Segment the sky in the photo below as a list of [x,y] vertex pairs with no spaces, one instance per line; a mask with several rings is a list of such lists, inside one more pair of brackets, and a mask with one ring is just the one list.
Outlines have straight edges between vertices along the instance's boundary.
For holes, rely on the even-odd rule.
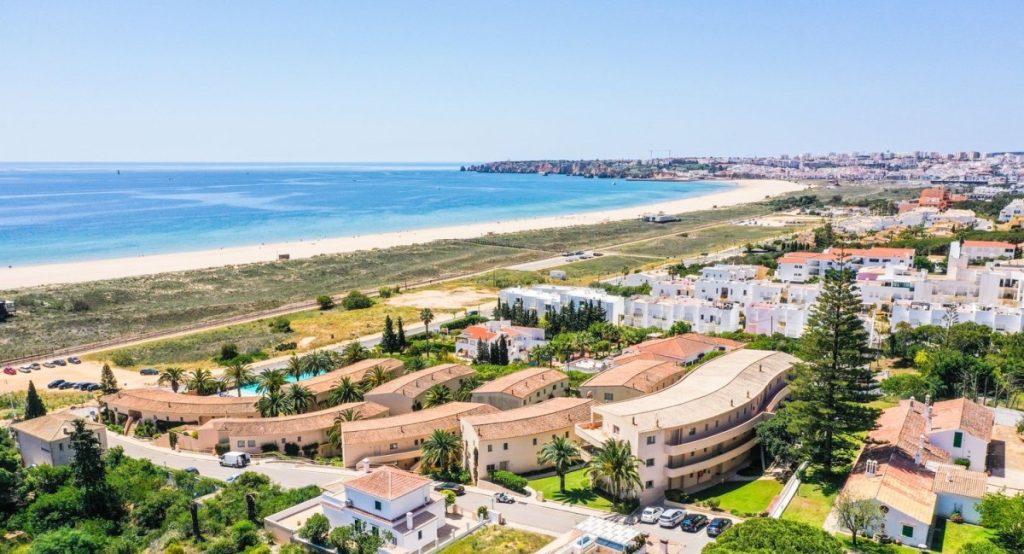
[[0,161],[480,161],[514,159],[644,158],[651,155],[766,155],[844,151],[1024,151],[1024,2],[865,1],[637,2],[571,1],[509,2],[275,1],[73,2],[4,0],[0,5]]

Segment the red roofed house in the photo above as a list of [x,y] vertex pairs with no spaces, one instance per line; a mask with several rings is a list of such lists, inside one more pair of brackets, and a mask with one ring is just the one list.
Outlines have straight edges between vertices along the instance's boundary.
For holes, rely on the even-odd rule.
[[871,499],[881,506],[885,519],[883,528],[870,530],[897,538],[907,545],[926,545],[930,543],[931,525],[936,516],[947,517],[958,512],[967,522],[976,523],[981,519],[975,506],[987,491],[987,475],[984,471],[994,417],[990,410],[969,400],[961,398],[932,404],[929,399],[923,403],[910,399],[882,413],[844,488],[844,493],[855,499]]
[[941,211],[945,211],[950,207],[952,203],[965,201],[968,197],[958,194],[951,194],[948,190],[943,187],[935,187],[922,190],[919,199],[902,202],[899,206],[899,212],[902,213],[913,210],[920,207],[932,207],[937,208]]
[[493,347],[497,345],[503,335],[508,343],[509,361],[526,361],[530,352],[533,348],[547,344],[543,328],[515,326],[509,321],[490,321],[465,328],[457,338],[455,353],[460,356],[472,359],[477,358],[479,345],[484,342]]
[[784,282],[805,282],[811,279],[824,277],[829,270],[848,269],[856,272],[865,267],[883,267],[893,265],[912,266],[915,249],[874,247],[867,249],[845,248],[847,249],[831,248],[820,253],[814,252],[791,252],[779,258],[776,276]]
[[1002,258],[1011,259],[1015,258],[1016,247],[1013,243],[998,241],[964,240],[960,249],[960,254],[967,259],[968,263],[983,259],[989,259],[993,260]]

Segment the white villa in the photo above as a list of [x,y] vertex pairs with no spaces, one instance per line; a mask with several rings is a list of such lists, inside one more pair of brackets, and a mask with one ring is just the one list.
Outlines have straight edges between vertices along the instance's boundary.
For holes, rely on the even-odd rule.
[[490,347],[496,347],[502,337],[507,341],[509,361],[521,361],[528,360],[529,354],[534,348],[547,344],[544,329],[540,328],[517,326],[512,325],[510,321],[490,321],[465,328],[456,339],[455,353],[463,358],[475,359],[478,355],[480,343],[486,343]]

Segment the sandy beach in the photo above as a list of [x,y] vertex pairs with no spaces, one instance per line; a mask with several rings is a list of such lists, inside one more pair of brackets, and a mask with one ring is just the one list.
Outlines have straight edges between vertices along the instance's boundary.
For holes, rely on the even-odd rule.
[[643,213],[660,211],[675,214],[753,202],[785,193],[805,189],[804,185],[782,180],[730,180],[736,187],[729,190],[698,197],[648,205],[557,216],[502,221],[305,241],[297,241],[135,257],[10,267],[0,269],[0,289],[11,289],[53,284],[91,281],[277,260],[279,255],[287,254],[293,259],[428,242],[445,239],[470,239],[490,234],[594,224],[637,218]]

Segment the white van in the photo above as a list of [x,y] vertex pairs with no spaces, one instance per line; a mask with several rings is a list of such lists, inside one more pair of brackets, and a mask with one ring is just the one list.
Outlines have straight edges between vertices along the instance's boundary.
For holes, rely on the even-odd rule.
[[243,452],[227,452],[220,457],[220,465],[224,466],[241,468],[247,466],[251,461],[250,455]]

